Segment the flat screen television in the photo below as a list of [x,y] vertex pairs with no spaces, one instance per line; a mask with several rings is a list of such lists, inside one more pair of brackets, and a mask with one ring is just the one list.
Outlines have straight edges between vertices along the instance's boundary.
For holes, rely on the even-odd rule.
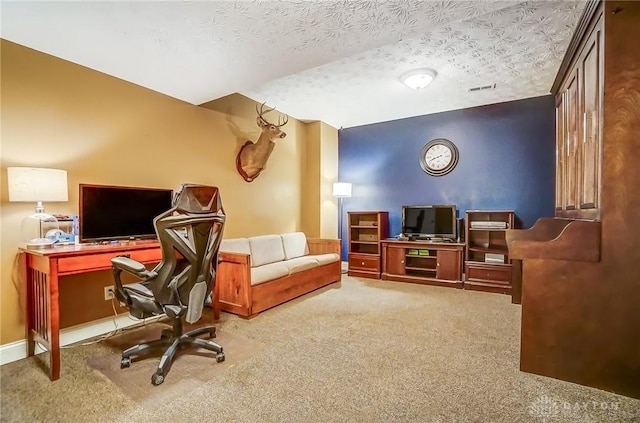
[[129,239],[151,239],[156,237],[153,219],[160,214],[170,209],[172,205],[173,190],[167,189],[80,184],[79,191],[79,236],[80,242],[94,242]]
[[402,232],[404,236],[415,239],[437,239],[456,240],[456,221],[457,213],[455,205],[427,205],[423,206],[402,206]]

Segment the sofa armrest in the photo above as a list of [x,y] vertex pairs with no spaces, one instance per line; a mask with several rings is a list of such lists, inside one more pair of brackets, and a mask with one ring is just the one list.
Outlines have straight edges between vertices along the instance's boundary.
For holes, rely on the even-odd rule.
[[328,239],[312,238],[308,238],[307,242],[309,249],[309,254],[312,255],[326,254],[331,253],[337,253],[340,257],[341,251],[340,239]]
[[251,266],[250,259],[250,254],[231,252],[220,251],[218,257],[219,263],[225,262],[228,263],[232,263],[242,265],[246,264],[250,267]]
[[226,252],[220,251],[218,256],[219,260],[216,276],[216,286],[217,300],[222,310],[236,313],[238,312],[251,314],[250,311],[252,301],[251,292],[251,258],[249,254],[241,253]]

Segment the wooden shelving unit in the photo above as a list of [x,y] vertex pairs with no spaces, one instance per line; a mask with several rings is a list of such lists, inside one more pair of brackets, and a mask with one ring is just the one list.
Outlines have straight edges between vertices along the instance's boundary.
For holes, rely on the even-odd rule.
[[512,265],[506,238],[506,231],[514,228],[515,214],[513,210],[467,210],[465,216],[465,278],[464,285],[465,289],[486,291],[507,294],[511,294]]
[[384,239],[388,238],[388,211],[353,211],[348,213],[349,242],[348,247],[348,276],[366,277],[379,279],[381,268],[381,247],[380,242]]

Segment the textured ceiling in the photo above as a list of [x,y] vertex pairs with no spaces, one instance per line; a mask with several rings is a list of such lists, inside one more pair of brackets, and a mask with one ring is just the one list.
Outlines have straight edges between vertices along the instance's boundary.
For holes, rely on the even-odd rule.
[[[117,77],[194,104],[200,104],[237,92],[302,120],[321,120],[337,128],[353,126],[548,94],[554,78],[585,2],[566,0],[504,1],[474,0],[410,1],[302,1],[96,2],[1,2],[1,34],[3,38]],[[438,75],[432,84],[421,90],[411,90],[400,83],[399,78],[406,71],[424,67],[434,69]],[[496,89],[469,93],[469,88],[494,84]]]

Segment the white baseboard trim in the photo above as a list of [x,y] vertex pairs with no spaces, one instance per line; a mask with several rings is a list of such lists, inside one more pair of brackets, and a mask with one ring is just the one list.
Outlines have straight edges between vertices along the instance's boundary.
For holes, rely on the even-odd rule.
[[[123,314],[116,317],[110,317],[71,327],[61,330],[60,337],[60,343],[61,347],[109,333],[118,329],[126,328],[137,325],[147,324],[155,321],[165,316],[158,316],[142,320],[136,319],[128,314]],[[27,357],[27,344],[26,339],[6,344],[0,346],[0,365],[23,359]],[[36,355],[45,351],[40,345],[36,343]]]

